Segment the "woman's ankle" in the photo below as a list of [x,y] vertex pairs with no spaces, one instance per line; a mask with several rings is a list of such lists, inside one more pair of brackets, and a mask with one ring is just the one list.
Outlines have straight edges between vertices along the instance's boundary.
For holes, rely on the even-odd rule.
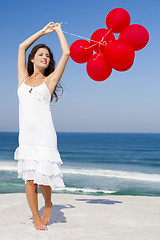
[[45,202],[45,207],[52,207],[52,202],[51,201],[49,202]]
[[33,220],[36,221],[40,220],[41,222],[41,219],[39,215],[33,215]]

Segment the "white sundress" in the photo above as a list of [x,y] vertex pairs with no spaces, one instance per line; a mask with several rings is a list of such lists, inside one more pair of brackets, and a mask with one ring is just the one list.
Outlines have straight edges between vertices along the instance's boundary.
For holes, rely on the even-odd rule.
[[27,77],[17,90],[17,93],[19,101],[19,134],[18,139],[19,145],[16,149],[14,153],[14,160],[18,160],[18,178],[23,178],[26,184],[28,180],[34,180],[34,183],[41,185],[48,185],[53,189],[63,189],[65,186],[63,180],[63,175],[61,169],[61,164],[63,164],[59,152],[57,148],[57,137],[52,119],[50,107],[50,103],[51,95],[47,86],[45,82],[46,78],[43,83],[35,87],[31,87],[25,83]]

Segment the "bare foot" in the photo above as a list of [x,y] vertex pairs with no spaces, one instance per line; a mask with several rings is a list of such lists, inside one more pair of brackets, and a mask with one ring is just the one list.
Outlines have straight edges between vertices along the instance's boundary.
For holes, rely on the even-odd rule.
[[51,202],[49,205],[45,205],[45,208],[41,218],[42,223],[46,225],[49,223],[52,211],[53,204]]
[[34,226],[36,229],[37,230],[48,230],[48,229],[42,222],[40,218],[34,218]]

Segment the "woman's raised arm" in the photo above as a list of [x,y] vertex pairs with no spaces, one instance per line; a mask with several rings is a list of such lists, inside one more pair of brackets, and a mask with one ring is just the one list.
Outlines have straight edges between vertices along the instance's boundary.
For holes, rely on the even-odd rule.
[[48,34],[54,31],[55,24],[52,22],[51,22],[48,24],[42,29],[34,34],[19,45],[18,58],[18,75],[19,83],[20,83],[29,75],[28,72],[26,64],[26,52],[29,47],[38,39],[42,36],[46,34]]
[[55,70],[48,76],[50,88],[52,91],[53,92],[57,84],[60,80],[64,71],[66,64],[69,58],[70,52],[70,50],[68,44],[61,28],[61,25],[59,23],[55,23],[55,25],[54,29],[56,32],[59,38],[61,46],[62,51],[62,55],[61,58],[58,63]]

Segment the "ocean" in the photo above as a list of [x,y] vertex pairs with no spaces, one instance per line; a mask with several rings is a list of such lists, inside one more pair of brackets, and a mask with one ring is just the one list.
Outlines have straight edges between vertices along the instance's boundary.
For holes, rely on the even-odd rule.
[[[58,142],[58,148],[63,162],[62,169],[63,177],[66,188],[63,190],[58,190],[52,192],[55,193],[63,193],[101,195],[130,195],[153,196],[160,196],[160,134],[122,133],[65,133],[57,132]],[[23,179],[17,179],[17,161],[14,160],[14,152],[18,144],[18,132],[0,132],[0,194],[25,192],[25,184]],[[39,187],[37,192],[40,192]]]

